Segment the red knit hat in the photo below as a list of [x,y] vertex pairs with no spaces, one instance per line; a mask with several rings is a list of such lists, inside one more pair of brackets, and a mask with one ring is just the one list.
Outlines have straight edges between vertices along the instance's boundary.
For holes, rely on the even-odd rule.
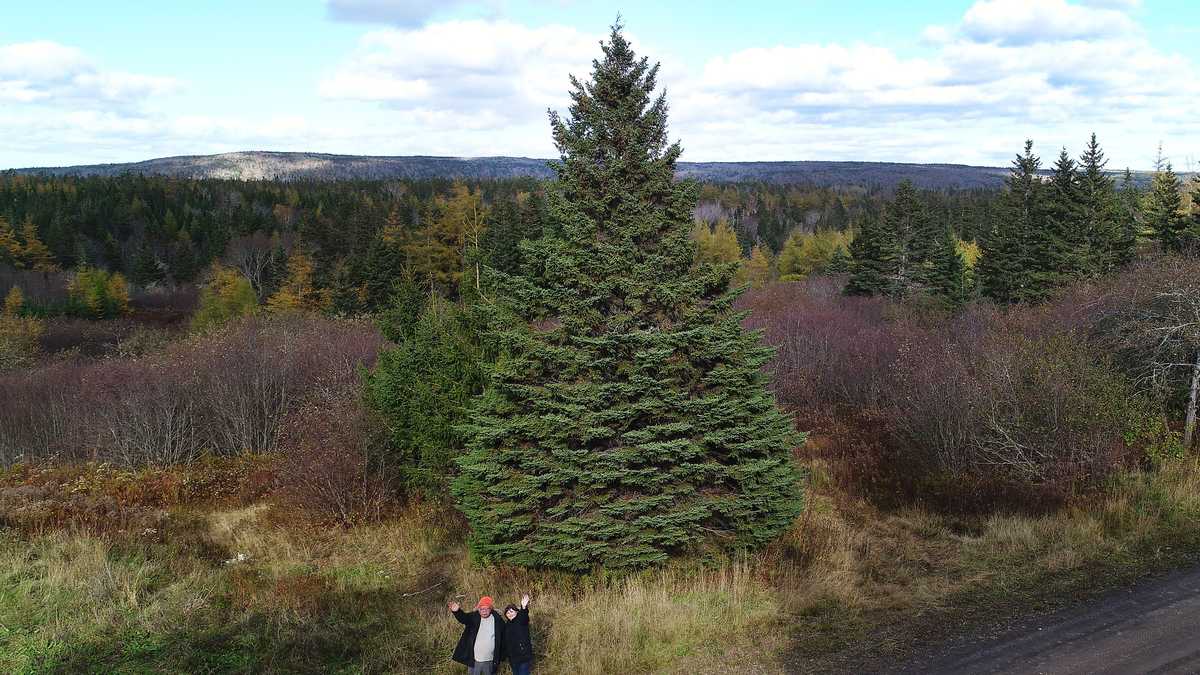
[[477,608],[481,608],[485,607],[492,608],[493,606],[493,601],[491,597],[487,596],[482,596],[478,602]]

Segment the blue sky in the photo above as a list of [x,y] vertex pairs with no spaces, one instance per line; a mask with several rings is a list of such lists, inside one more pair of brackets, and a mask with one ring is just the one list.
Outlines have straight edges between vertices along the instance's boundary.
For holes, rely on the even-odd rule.
[[584,74],[608,25],[620,11],[637,50],[663,63],[662,79],[672,105],[672,134],[682,140],[686,159],[701,161],[815,159],[1006,164],[1028,136],[1048,161],[1064,145],[1076,155],[1090,131],[1096,131],[1114,166],[1150,167],[1159,142],[1178,169],[1195,169],[1200,156],[1200,3],[1182,0],[940,0],[908,3],[868,0],[733,3],[706,1],[618,4],[561,0],[441,0],[277,0],[208,2],[98,2],[8,3],[0,12],[0,167],[129,161],[159,156],[259,149],[375,154],[497,155],[552,156],[545,108],[565,108],[568,73]]

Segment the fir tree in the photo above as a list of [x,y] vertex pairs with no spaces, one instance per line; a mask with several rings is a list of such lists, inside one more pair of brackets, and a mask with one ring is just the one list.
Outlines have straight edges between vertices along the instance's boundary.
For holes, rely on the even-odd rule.
[[888,227],[878,218],[867,218],[862,227],[850,245],[851,262],[850,267],[851,274],[846,287],[846,293],[852,295],[892,295],[898,291],[897,281],[900,269],[900,247],[893,230]]
[[716,546],[738,548],[766,543],[788,527],[801,509],[800,482],[790,451],[798,439],[787,416],[778,411],[761,371],[771,354],[756,334],[743,331],[729,286],[734,265],[694,265],[696,247],[690,236],[697,191],[694,184],[673,180],[680,147],[667,141],[667,105],[663,95],[652,98],[659,69],[636,57],[616,25],[587,83],[573,79],[572,104],[567,119],[551,113],[553,136],[561,155],[549,210],[560,234],[523,245],[527,276],[507,279],[500,307],[514,316],[494,329],[509,351],[496,363],[489,388],[473,405],[464,434],[468,450],[453,491],[473,528],[471,548],[480,557],[523,565],[582,570],[594,567],[629,568],[661,562],[674,553]]

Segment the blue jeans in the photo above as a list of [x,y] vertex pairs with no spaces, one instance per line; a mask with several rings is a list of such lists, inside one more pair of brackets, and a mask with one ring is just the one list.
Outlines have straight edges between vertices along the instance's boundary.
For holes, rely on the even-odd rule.
[[530,661],[525,661],[527,662],[512,664],[513,675],[530,675],[532,662]]

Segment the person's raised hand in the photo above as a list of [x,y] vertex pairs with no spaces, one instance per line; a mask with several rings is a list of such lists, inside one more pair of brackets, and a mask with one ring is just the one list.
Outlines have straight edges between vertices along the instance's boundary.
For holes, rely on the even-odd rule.
[[521,599],[521,604],[522,608],[527,608],[529,604],[530,600],[530,596],[528,594],[524,594]]
[[459,603],[455,601],[451,601],[448,603],[448,607],[451,612],[455,612],[459,611],[460,607]]

